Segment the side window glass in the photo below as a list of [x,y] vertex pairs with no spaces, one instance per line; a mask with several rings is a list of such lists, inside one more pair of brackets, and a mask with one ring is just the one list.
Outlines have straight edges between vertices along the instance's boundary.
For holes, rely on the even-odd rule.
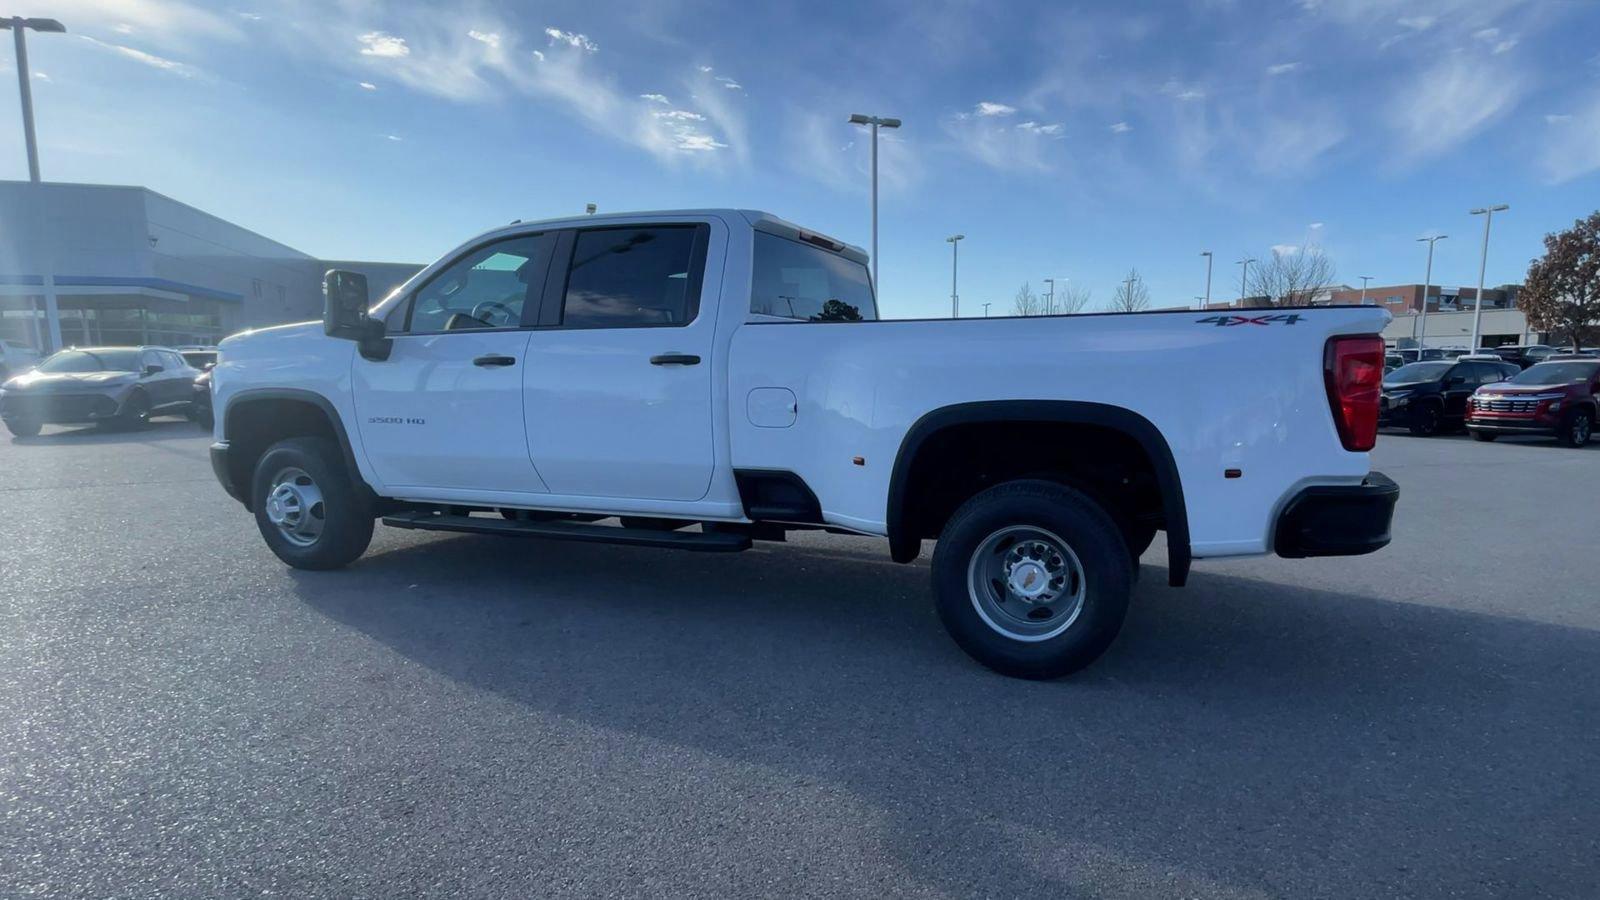
[[597,229],[581,231],[576,236],[563,299],[561,325],[570,328],[609,328],[686,325],[696,317],[707,226],[686,225]]
[[856,321],[876,319],[876,309],[866,266],[834,252],[760,231],[754,235],[754,275],[750,312],[757,314],[806,321]]
[[180,355],[174,352],[168,352],[163,354],[166,359],[166,367],[168,371],[176,371],[184,369],[187,365]]
[[142,371],[147,369],[151,366],[161,366],[165,367],[161,358],[155,351],[145,351],[141,356],[140,366]]
[[449,265],[417,290],[410,302],[404,331],[419,333],[490,328],[513,328],[521,326],[524,309],[532,296],[536,301],[553,238],[546,235],[530,235],[506,239],[477,248]]

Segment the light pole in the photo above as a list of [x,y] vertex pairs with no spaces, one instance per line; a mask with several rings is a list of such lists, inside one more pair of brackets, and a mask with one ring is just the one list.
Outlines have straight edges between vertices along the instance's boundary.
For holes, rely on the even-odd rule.
[[1207,259],[1207,268],[1205,296],[1202,303],[1201,309],[1209,308],[1210,299],[1213,259],[1213,251],[1201,251],[1201,255]]
[[959,318],[959,305],[957,285],[958,251],[958,243],[965,238],[965,234],[956,234],[945,238],[952,247],[952,291],[951,295],[952,307],[952,318]]
[[1255,258],[1247,258],[1236,262],[1242,266],[1241,281],[1240,304],[1242,307],[1245,299],[1248,268],[1250,264],[1257,261]]
[[60,22],[52,19],[12,17],[7,19],[0,19],[0,29],[10,29],[14,31],[14,41],[25,141],[31,182],[37,183],[41,180],[36,143],[30,84],[31,76],[28,66],[25,37],[26,30],[30,29],[44,33],[62,33],[66,30]]
[[[31,95],[31,76],[26,51],[25,32],[30,29],[43,33],[64,33],[66,29],[58,20],[40,18],[9,17],[0,20],[0,29],[13,29],[23,127],[28,162],[30,183],[36,187],[41,181]],[[51,351],[61,347],[60,320],[48,238],[42,240],[44,258],[39,261],[43,270],[42,291],[45,304],[45,313]],[[43,200],[37,187],[30,192],[36,230],[43,231]]]
[[988,302],[982,304],[984,311],[984,316],[985,318],[989,317],[989,308],[992,304]]
[[1422,302],[1419,325],[1421,330],[1421,334],[1418,340],[1418,361],[1422,361],[1426,342],[1426,321],[1429,285],[1431,278],[1431,264],[1434,252],[1434,244],[1439,240],[1446,239],[1448,235],[1435,235],[1437,236],[1415,239],[1420,242],[1427,242],[1429,246],[1422,295]]
[[879,128],[899,128],[903,122],[897,118],[870,116],[859,114],[852,114],[848,121],[853,124],[869,125],[871,129],[871,254],[873,287],[876,294],[879,290],[878,263],[878,138]]
[[1485,215],[1485,226],[1480,263],[1480,273],[1475,304],[1471,343],[1471,351],[1476,352],[1479,346],[1487,251],[1493,214],[1498,211],[1503,211],[1509,208],[1508,204],[1500,204],[1494,206],[1469,210],[1471,215]]
[[1053,314],[1053,308],[1055,281],[1055,277],[1046,277],[1041,280],[1048,285],[1048,289],[1044,314],[1049,315]]
[[1362,291],[1360,301],[1360,305],[1365,305],[1366,303],[1368,282],[1372,280],[1372,276],[1359,276],[1363,282],[1362,287]]

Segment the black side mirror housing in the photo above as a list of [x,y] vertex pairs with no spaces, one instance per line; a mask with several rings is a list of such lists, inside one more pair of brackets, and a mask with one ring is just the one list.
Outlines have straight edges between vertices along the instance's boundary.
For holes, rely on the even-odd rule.
[[373,320],[368,314],[369,301],[367,279],[363,274],[342,270],[329,270],[324,277],[324,329],[327,336],[358,342],[363,357],[374,360],[384,360],[388,358],[393,342],[386,338],[384,324],[381,320]]
[[144,366],[142,374],[146,377],[154,375],[164,371],[164,367],[156,364],[152,364]]

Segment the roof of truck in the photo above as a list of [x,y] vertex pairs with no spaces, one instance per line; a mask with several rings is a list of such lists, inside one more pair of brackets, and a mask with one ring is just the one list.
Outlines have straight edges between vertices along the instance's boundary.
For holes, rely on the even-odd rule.
[[480,235],[480,239],[499,232],[525,228],[530,225],[550,227],[576,227],[617,222],[637,221],[642,218],[715,217],[734,219],[742,218],[754,229],[793,238],[809,236],[837,245],[836,250],[864,264],[869,259],[864,248],[803,227],[765,211],[733,208],[704,208],[699,209],[637,210],[588,214],[541,220],[519,220]]

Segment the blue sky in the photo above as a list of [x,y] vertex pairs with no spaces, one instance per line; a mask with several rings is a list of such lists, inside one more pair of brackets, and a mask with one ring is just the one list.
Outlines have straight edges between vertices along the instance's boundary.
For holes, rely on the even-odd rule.
[[[1489,283],[1519,280],[1542,237],[1600,205],[1600,3],[1552,0],[1196,0],[1184,3],[913,2],[701,3],[294,2],[238,4],[142,0],[21,0],[13,12],[61,18],[72,35],[35,35],[29,45],[45,178],[145,185],[320,256],[428,262],[476,232],[512,220],[572,214],[591,201],[608,210],[709,206],[759,207],[858,244],[869,243],[866,135],[844,121],[854,111],[906,120],[881,146],[881,297],[886,316],[942,315],[949,310],[949,234],[962,231],[962,312],[1008,309],[1018,284],[1054,274],[1091,289],[1097,308],[1131,267],[1143,274],[1156,307],[1187,303],[1204,290],[1203,248],[1216,251],[1213,297],[1236,296],[1240,258],[1313,243],[1331,256],[1346,284],[1420,282],[1425,253],[1415,236],[1441,232],[1434,282],[1475,284],[1482,224],[1467,209],[1503,201],[1489,257]],[[0,98],[0,177],[26,177],[8,45]]]

